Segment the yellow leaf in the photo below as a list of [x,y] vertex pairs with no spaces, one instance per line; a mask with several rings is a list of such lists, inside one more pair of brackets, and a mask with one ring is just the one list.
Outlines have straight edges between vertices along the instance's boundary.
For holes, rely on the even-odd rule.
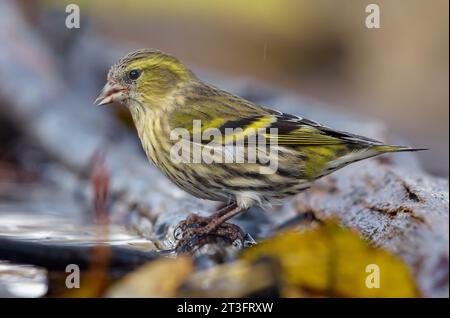
[[283,291],[285,296],[307,293],[313,296],[352,297],[414,297],[418,296],[415,283],[407,266],[397,257],[377,248],[371,246],[355,233],[339,226],[334,222],[328,222],[323,226],[302,232],[288,232],[282,233],[271,239],[255,246],[245,251],[241,257],[245,260],[251,261],[269,257],[275,259],[280,265],[285,287]]

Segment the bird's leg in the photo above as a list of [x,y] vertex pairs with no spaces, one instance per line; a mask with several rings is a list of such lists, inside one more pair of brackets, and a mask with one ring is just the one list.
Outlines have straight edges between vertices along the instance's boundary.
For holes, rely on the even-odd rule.
[[175,229],[175,232],[185,231],[186,229],[191,228],[196,228],[203,227],[209,223],[215,218],[220,217],[225,214],[229,211],[235,208],[235,203],[231,203],[231,204],[225,206],[216,211],[213,215],[205,217],[193,213],[189,214],[187,218],[179,223]]
[[221,236],[227,236],[238,237],[242,236],[240,228],[233,224],[225,223],[227,220],[237,215],[243,211],[235,202],[222,208],[212,215],[207,217],[204,217],[194,214],[189,215],[187,219],[179,223],[174,232],[175,239],[183,239],[183,242],[196,235],[214,234]]
[[205,226],[204,231],[205,234],[211,232],[215,230],[228,220],[244,211],[243,210],[243,209],[238,206],[234,203],[234,204],[229,207],[231,208],[224,211],[219,211],[210,217],[211,219],[209,223]]

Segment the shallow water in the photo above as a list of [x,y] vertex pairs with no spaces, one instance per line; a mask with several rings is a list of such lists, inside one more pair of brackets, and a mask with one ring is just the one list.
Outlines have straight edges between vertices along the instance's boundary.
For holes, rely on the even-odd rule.
[[[153,243],[138,236],[120,225],[111,225],[103,227],[85,223],[70,215],[66,216],[53,213],[28,213],[4,210],[0,211],[0,238],[6,238],[16,241],[38,242],[58,246],[91,246],[96,245],[117,246],[146,251],[156,250]],[[30,264],[16,264],[0,260],[0,297],[42,297],[48,292],[48,272],[44,269]]]
[[47,293],[48,287],[47,270],[31,265],[21,265],[0,261],[0,297],[24,297],[29,298],[42,297]]
[[25,213],[16,213],[0,212],[0,236],[21,240],[27,240],[58,244],[74,244],[89,245],[96,244],[119,245],[125,245],[133,247],[148,249],[154,245],[149,241],[132,233],[123,226],[119,225],[108,225],[107,228],[95,225],[84,224],[70,218],[62,216]]

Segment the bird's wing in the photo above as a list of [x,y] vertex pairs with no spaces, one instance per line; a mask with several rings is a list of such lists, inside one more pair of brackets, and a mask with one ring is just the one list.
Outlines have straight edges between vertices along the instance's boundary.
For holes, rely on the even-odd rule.
[[[183,104],[177,107],[170,116],[169,124],[171,129],[178,128],[186,129],[190,134],[204,133],[209,129],[216,129],[222,134],[228,133],[230,129],[247,129],[248,133],[250,127],[257,128],[263,128],[269,125],[273,118],[270,111],[234,95],[210,86],[203,85],[198,87],[193,88],[185,95]],[[243,138],[246,133],[238,133],[237,130],[233,137]]]
[[350,133],[340,131],[329,128],[309,119],[299,117],[288,114],[280,113],[275,113],[274,116],[275,120],[271,124],[269,128],[276,128],[273,134],[269,131],[267,137],[270,139],[275,139],[279,144],[297,146],[319,146],[344,144],[369,145],[378,145],[383,144],[376,140]]
[[171,117],[170,122],[171,128],[185,128],[191,133],[195,132],[195,120],[199,128],[196,132],[202,134],[208,129],[213,128],[217,129],[225,136],[221,142],[227,143],[231,140],[235,142],[258,130],[262,129],[265,137],[282,145],[295,147],[300,146],[317,146],[350,144],[357,145],[380,145],[381,142],[361,136],[331,129],[314,121],[265,108],[223,91],[209,87],[202,87],[188,95],[183,106],[178,108]]

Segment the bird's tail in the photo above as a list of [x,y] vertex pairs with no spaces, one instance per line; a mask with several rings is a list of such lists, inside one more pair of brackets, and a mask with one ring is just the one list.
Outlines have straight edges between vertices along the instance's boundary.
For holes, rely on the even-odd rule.
[[414,148],[406,146],[385,145],[384,145],[376,145],[372,147],[372,149],[380,153],[397,152],[416,151],[429,150],[426,148]]

